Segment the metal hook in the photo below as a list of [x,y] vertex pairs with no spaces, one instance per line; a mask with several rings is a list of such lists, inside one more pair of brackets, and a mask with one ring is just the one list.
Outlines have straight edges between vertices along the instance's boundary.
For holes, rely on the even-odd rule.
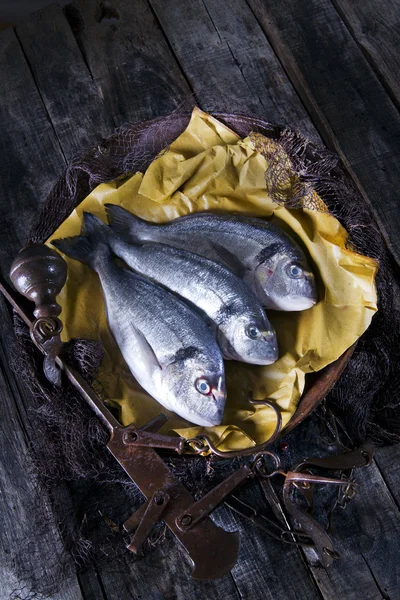
[[[255,454],[262,454],[268,446],[270,446],[277,438],[281,431],[282,425],[282,417],[278,406],[266,399],[262,400],[248,400],[252,404],[261,404],[270,407],[275,412],[276,418],[276,425],[273,433],[268,440],[258,445],[243,450],[233,451],[221,451],[216,447],[207,434],[200,434],[193,438],[187,440],[187,444],[191,443],[197,446],[194,451],[197,454],[208,451],[221,458],[229,458],[229,459],[247,456]],[[202,449],[198,444],[199,442],[203,443]]]

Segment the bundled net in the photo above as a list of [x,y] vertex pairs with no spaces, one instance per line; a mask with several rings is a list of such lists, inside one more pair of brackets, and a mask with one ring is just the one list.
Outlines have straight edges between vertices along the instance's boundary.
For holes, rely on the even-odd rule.
[[[14,599],[47,598],[70,571],[110,560],[124,562],[137,559],[126,550],[120,526],[143,501],[141,494],[106,450],[107,433],[73,387],[67,382],[61,391],[47,383],[41,373],[41,361],[29,338],[29,333],[19,318],[15,317],[18,360],[15,367],[31,390],[35,400],[31,410],[34,467],[38,484],[37,504],[32,514],[36,515],[35,550],[46,564],[43,573],[30,573],[24,555],[29,545],[14,560],[13,567],[18,579],[25,583],[14,594]],[[290,208],[304,206],[317,210],[328,210],[348,229],[350,248],[378,261],[377,289],[379,309],[366,333],[362,336],[342,376],[328,396],[327,401],[344,422],[354,443],[359,443],[369,436],[377,444],[400,441],[400,412],[398,392],[400,386],[399,327],[400,315],[396,302],[395,265],[369,208],[343,170],[336,155],[323,148],[315,146],[294,130],[283,129],[262,120],[228,114],[217,114],[218,118],[244,138],[250,134],[255,147],[267,157],[269,166],[265,174],[267,189],[273,200]],[[29,243],[42,243],[53,233],[77,205],[99,184],[146,168],[187,126],[190,116],[177,113],[149,122],[124,126],[113,135],[72,162],[45,202],[30,233]],[[171,467],[195,495],[204,493],[237,466],[234,461],[220,461],[202,457],[187,459],[168,459]],[[72,340],[64,349],[67,360],[92,384],[101,361],[102,350],[98,343],[86,340]],[[59,525],[63,544],[59,552],[49,549],[46,531],[49,510],[54,514]],[[161,526],[153,532],[146,549],[165,535],[165,528]],[[288,174],[294,174],[293,185],[287,186]],[[322,205],[315,201],[318,194],[324,200]]]

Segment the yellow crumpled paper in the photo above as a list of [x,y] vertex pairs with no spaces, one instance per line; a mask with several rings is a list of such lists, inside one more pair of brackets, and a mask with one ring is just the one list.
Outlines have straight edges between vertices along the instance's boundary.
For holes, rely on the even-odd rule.
[[100,339],[104,343],[105,355],[99,376],[100,382],[109,399],[120,406],[123,425],[132,422],[140,426],[162,411],[167,412],[169,420],[163,431],[174,431],[187,438],[206,431],[222,451],[249,447],[267,440],[275,428],[275,416],[270,408],[250,405],[247,397],[251,390],[255,399],[270,398],[280,406],[284,426],[293,414],[304,387],[306,373],[319,370],[335,360],[360,337],[369,325],[378,305],[374,280],[377,266],[374,261],[345,248],[347,233],[337,220],[328,213],[305,209],[289,210],[273,202],[267,193],[264,175],[268,165],[266,159],[248,138],[243,139],[213,117],[195,108],[187,129],[152,163],[144,174],[137,173],[128,178],[99,185],[74,211],[48,240],[79,235],[83,211],[90,211],[107,222],[103,203],[115,203],[150,221],[164,222],[189,213],[201,211],[237,211],[260,217],[272,218],[275,223],[294,235],[308,252],[318,284],[319,302],[307,311],[290,313],[270,311],[268,315],[277,333],[281,358],[274,364],[264,367],[229,361],[225,362],[228,397],[223,424],[213,428],[203,428],[190,424],[174,414],[167,411],[141,389],[130,373],[108,329],[103,298],[98,276],[87,266],[65,257],[68,264],[68,280],[59,298],[64,324],[63,341],[76,337]]

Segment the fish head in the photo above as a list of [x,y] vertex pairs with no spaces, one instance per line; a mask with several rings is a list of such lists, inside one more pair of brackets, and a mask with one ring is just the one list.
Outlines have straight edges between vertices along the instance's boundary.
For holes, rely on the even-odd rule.
[[219,350],[218,356],[208,355],[196,350],[176,359],[163,370],[163,387],[166,401],[165,405],[183,418],[195,424],[208,427],[220,425],[223,417],[226,400],[226,391],[223,361]]
[[218,342],[223,352],[224,357],[233,360],[237,360],[258,365],[268,365],[274,363],[278,358],[278,347],[276,333],[266,317],[262,314],[249,316],[247,315],[238,315],[220,327],[217,336]]
[[317,303],[317,294],[315,278],[304,255],[298,253],[294,254],[278,252],[258,264],[254,273],[254,285],[257,295],[266,308],[284,311],[302,311],[310,308]]

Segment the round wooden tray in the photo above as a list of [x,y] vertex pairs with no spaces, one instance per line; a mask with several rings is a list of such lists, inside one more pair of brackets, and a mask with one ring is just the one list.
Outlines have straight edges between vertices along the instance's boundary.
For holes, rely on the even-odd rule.
[[[47,199],[31,232],[30,242],[42,243],[53,233],[79,202],[85,198],[93,188],[105,181],[111,180],[124,174],[146,169],[155,157],[186,129],[191,115],[173,114],[166,117],[161,117],[133,125],[125,125],[113,135],[75,159],[56,185]],[[327,395],[345,368],[355,348],[355,344],[337,360],[320,371],[306,376],[306,388],[292,417],[280,435],[285,434],[291,431],[309,415]],[[278,141],[283,129],[264,120],[241,115],[213,112],[213,116],[224,123],[243,138],[255,131]],[[302,145],[308,161],[319,160],[319,150],[310,142],[293,129],[293,133]]]

